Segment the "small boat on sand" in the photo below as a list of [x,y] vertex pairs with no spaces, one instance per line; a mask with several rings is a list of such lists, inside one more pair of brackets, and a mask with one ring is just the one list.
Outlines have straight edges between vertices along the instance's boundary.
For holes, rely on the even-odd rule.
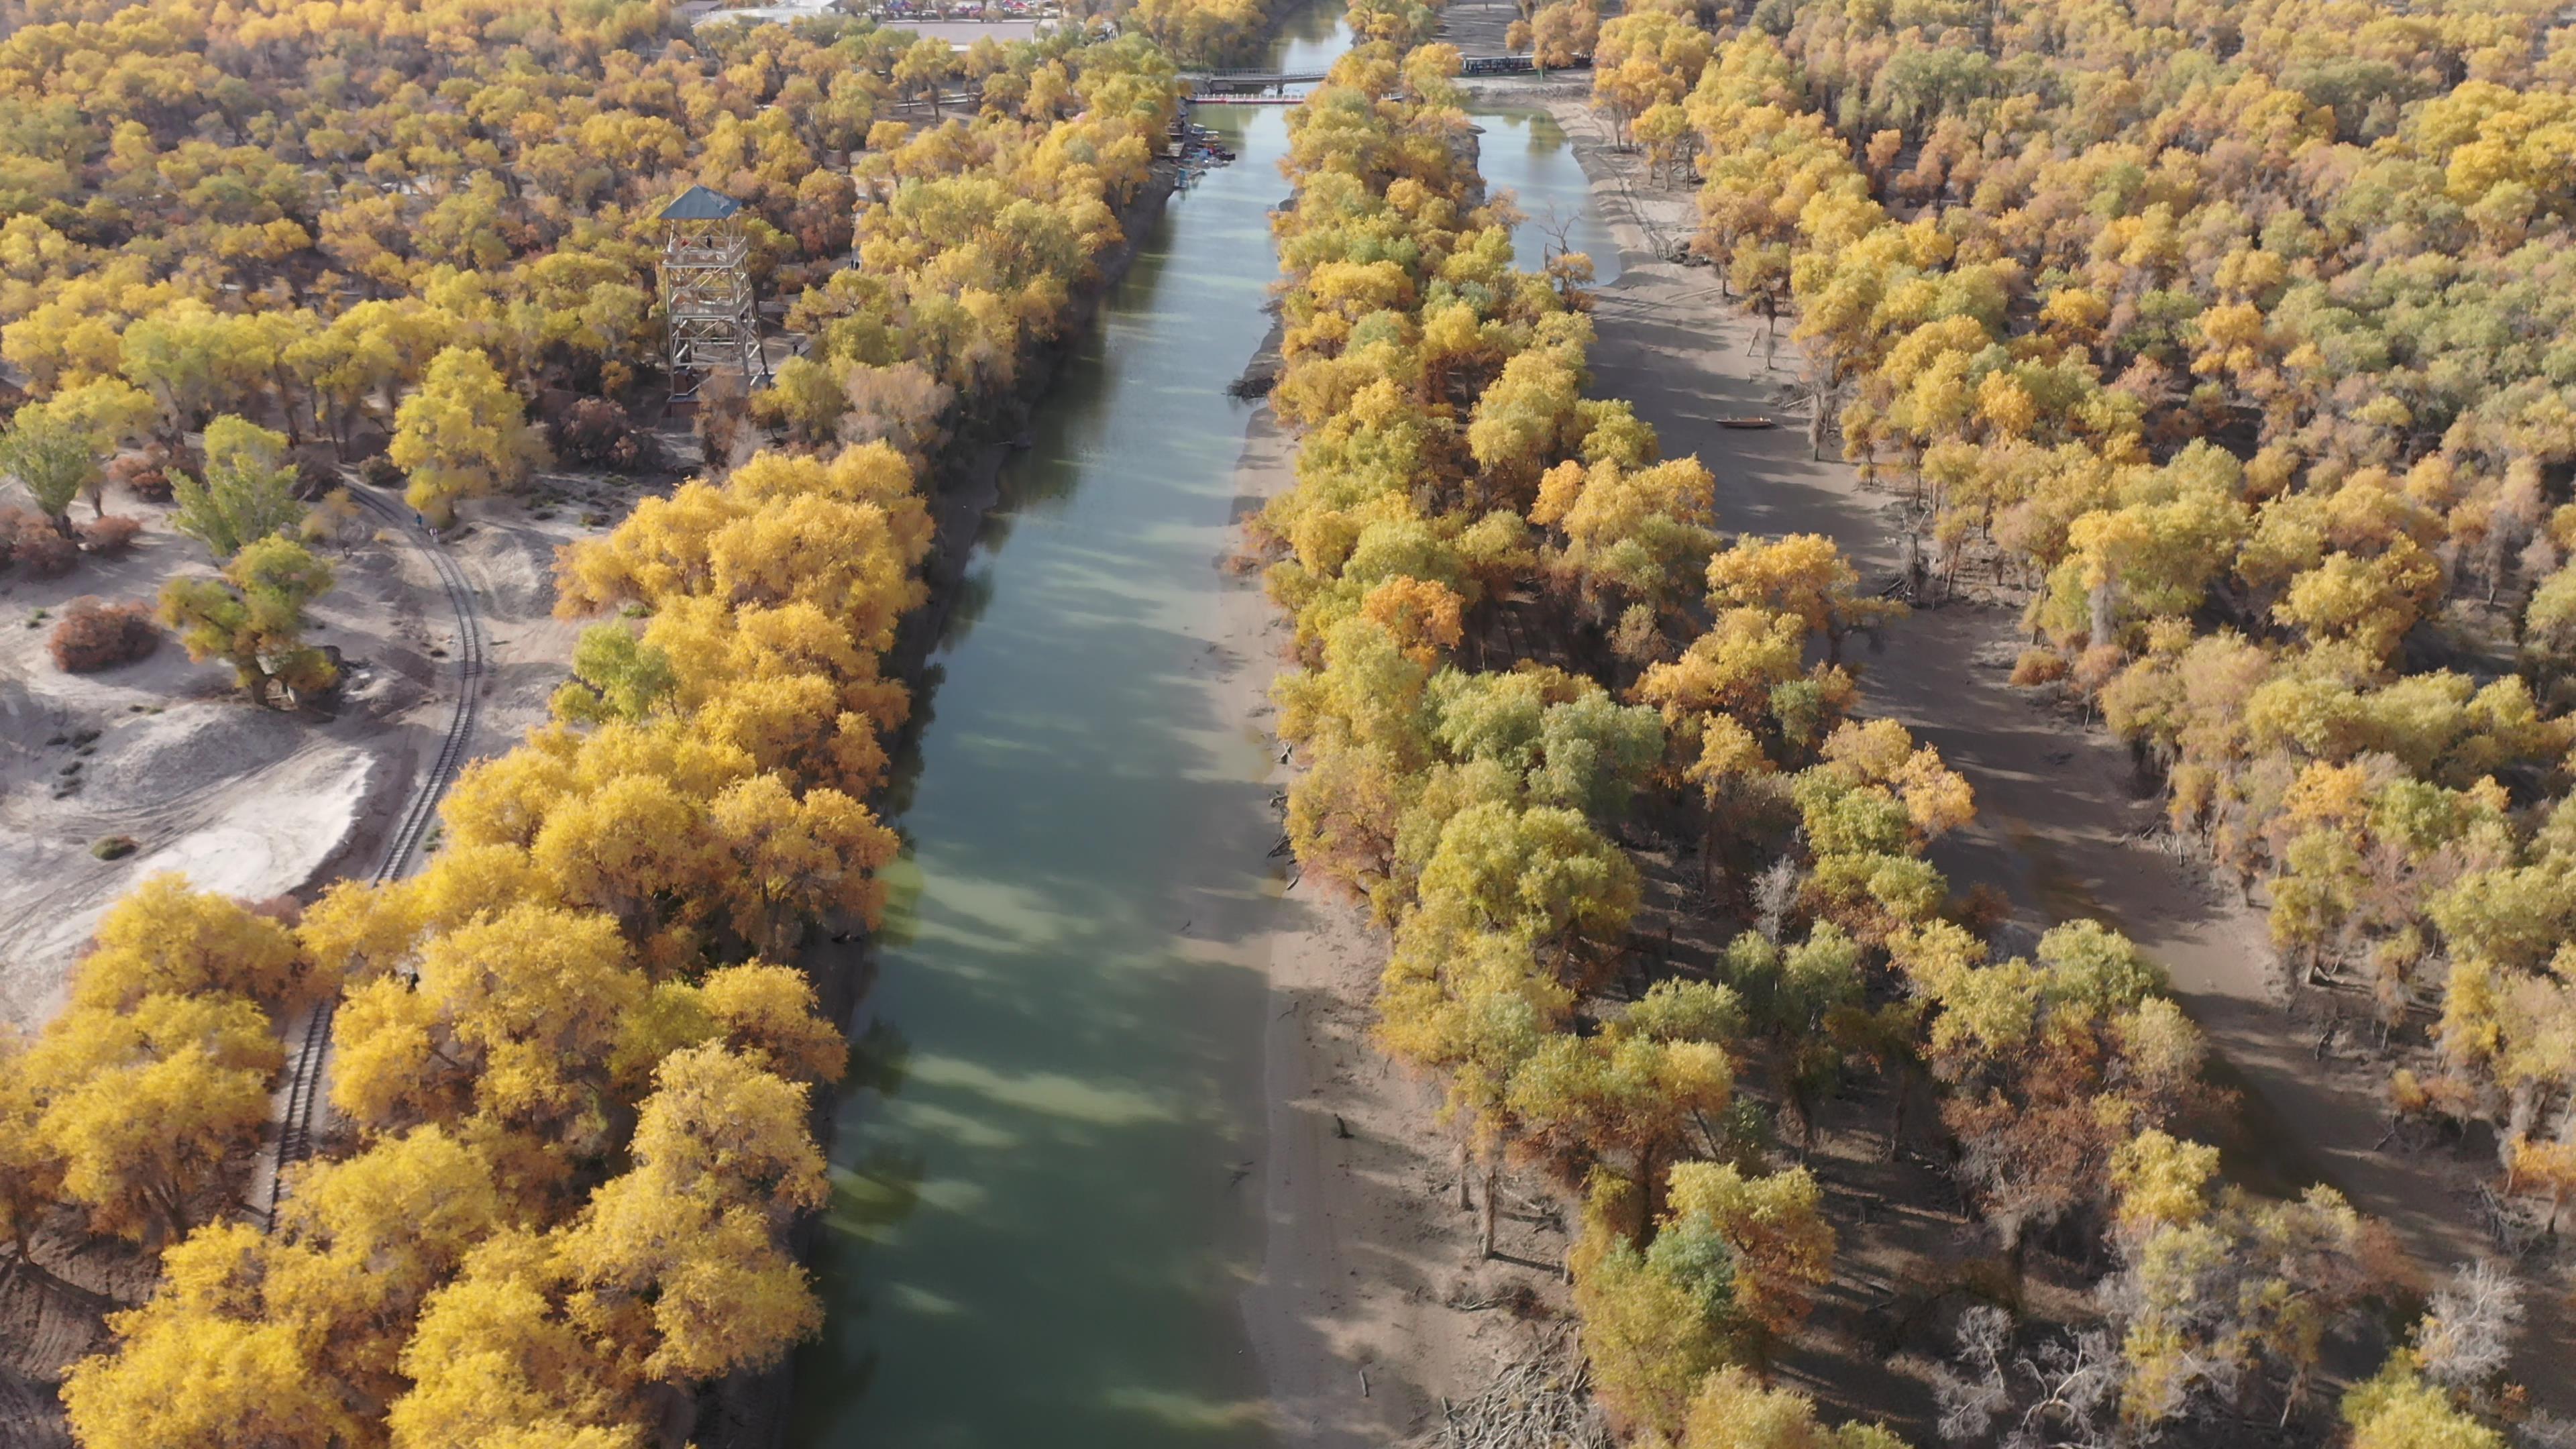
[[1722,427],[1742,429],[1767,429],[1777,426],[1774,420],[1766,416],[1721,417],[1717,422]]

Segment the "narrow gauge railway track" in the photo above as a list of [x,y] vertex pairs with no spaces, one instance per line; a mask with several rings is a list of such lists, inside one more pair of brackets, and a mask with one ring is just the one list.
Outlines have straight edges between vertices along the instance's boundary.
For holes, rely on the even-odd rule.
[[[456,561],[400,507],[369,490],[351,489],[350,497],[410,535],[429,559],[457,619],[457,694],[453,711],[428,769],[421,775],[370,880],[380,885],[408,874],[419,855],[445,790],[461,769],[471,743],[487,661],[483,628],[472,584]],[[267,1182],[263,1219],[273,1229],[287,1169],[310,1156],[324,1092],[324,1074],[338,993],[309,1012],[293,1051],[284,1090],[284,1108]]]

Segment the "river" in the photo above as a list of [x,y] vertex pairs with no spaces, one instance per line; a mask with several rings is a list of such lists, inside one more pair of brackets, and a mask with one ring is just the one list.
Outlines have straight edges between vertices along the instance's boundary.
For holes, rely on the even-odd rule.
[[[1230,725],[1211,699],[1211,678],[1267,661],[1222,659],[1214,641],[1247,409],[1222,392],[1261,345],[1275,263],[1266,212],[1284,197],[1285,109],[1209,107],[1203,122],[1235,135],[1239,161],[1172,199],[1036,414],[1032,447],[1013,460],[916,707],[923,720],[891,810],[906,839],[831,1155],[835,1191],[815,1265],[828,1323],[799,1359],[791,1443],[883,1449],[1157,1448],[1271,1443],[1238,1300],[1260,1265],[1261,1061],[1267,983],[1248,943],[1266,926],[1280,886],[1268,740]],[[1524,265],[1536,266],[1554,216],[1612,272],[1618,252],[1590,211],[1580,167],[1543,112],[1480,112],[1488,185],[1517,191],[1533,218],[1517,237]],[[1293,15],[1271,56],[1286,71],[1321,67],[1345,47],[1336,5]]]

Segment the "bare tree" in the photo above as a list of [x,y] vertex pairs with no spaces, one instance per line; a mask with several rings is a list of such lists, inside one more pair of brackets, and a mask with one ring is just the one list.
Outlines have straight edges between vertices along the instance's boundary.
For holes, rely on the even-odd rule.
[[2512,1342],[2524,1317],[2523,1287],[2510,1271],[2494,1260],[2483,1260],[2456,1270],[2446,1284],[2434,1294],[2415,1330],[2415,1345],[2427,1377],[2447,1387],[2463,1390],[2490,1383],[2509,1363]]
[[1840,388],[1825,376],[1823,369],[1812,369],[1806,383],[1809,404],[1808,439],[1812,461],[1822,461],[1824,446],[1830,437],[1833,417]]
[[2521,1423],[2513,1428],[2513,1442],[2521,1449],[2576,1449],[2576,1422],[2546,1410],[2535,1410]]
[[1784,855],[1763,872],[1756,880],[1753,893],[1757,916],[1757,930],[1772,945],[1778,945],[1785,922],[1797,895],[1799,883],[1797,865],[1791,857]]
[[2002,1308],[1981,1304],[1963,1312],[1958,1329],[1959,1350],[1952,1364],[1936,1368],[1934,1386],[1939,1412],[1938,1431],[1947,1442],[1967,1444],[1993,1439],[2000,1449],[2106,1449],[2118,1440],[2117,1407],[2126,1372],[2123,1359],[2107,1333],[2096,1330],[2051,1337],[2026,1352],[2014,1351],[2011,1316]]
[[1534,213],[1525,213],[1525,219],[1542,234],[1548,244],[1541,259],[1543,268],[1546,262],[1576,250],[1571,244],[1571,232],[1581,218],[1581,211],[1569,211],[1550,201]]
[[1934,1391],[1939,1414],[1936,1430],[1945,1441],[1969,1444],[1986,1438],[1998,1418],[2010,1413],[2013,1398],[2008,1377],[2008,1360],[2011,1353],[2011,1317],[2004,1309],[1982,1304],[1963,1311],[1957,1330],[1958,1347],[1952,1363],[1938,1366],[1934,1372]]
[[2124,1360],[2107,1333],[2087,1330],[2068,1339],[2053,1339],[2015,1361],[2016,1370],[2034,1387],[2032,1397],[2019,1422],[2001,1440],[2003,1449],[2108,1449],[2120,1440],[2116,1411],[2126,1376]]

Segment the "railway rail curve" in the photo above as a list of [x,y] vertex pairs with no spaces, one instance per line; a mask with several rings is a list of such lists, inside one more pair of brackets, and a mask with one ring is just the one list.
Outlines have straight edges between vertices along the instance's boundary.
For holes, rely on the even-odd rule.
[[[455,703],[429,765],[420,775],[370,880],[380,884],[402,878],[414,868],[446,789],[461,769],[470,748],[487,668],[487,651],[479,608],[471,581],[416,515],[368,489],[352,488],[351,497],[407,535],[428,559],[456,618]],[[308,1011],[292,1035],[287,1077],[282,1087],[277,1132],[263,1168],[264,1184],[255,1184],[252,1195],[265,1225],[273,1230],[285,1190],[286,1170],[310,1157],[322,1118],[331,1032],[339,999],[337,991]]]

